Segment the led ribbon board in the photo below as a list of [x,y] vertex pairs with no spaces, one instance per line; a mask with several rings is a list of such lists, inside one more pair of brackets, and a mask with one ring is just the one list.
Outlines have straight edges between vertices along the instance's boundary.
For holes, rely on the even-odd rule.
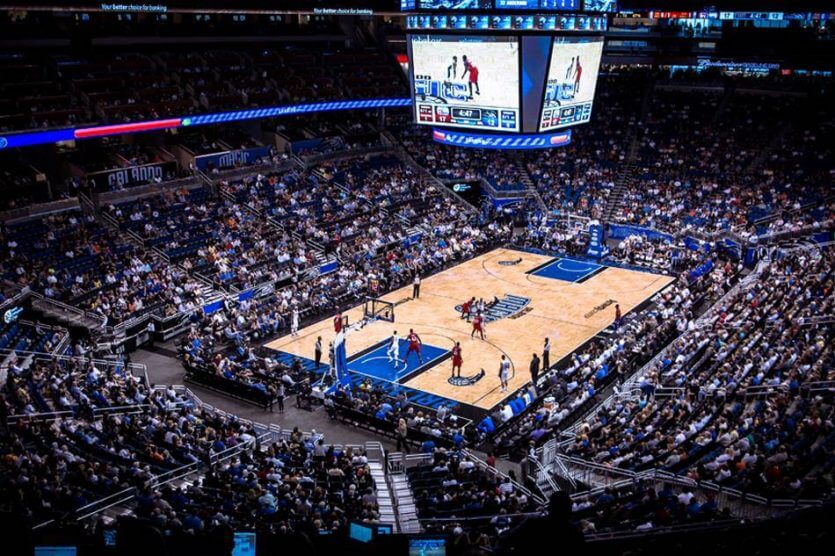
[[208,114],[187,115],[175,118],[82,128],[67,128],[54,130],[17,133],[0,136],[0,149],[14,148],[76,140],[193,126],[234,122],[238,121],[332,111],[406,107],[412,104],[411,98],[390,98],[386,99],[372,99],[333,101],[268,107]]
[[460,147],[502,150],[527,150],[546,149],[567,146],[571,141],[571,130],[565,130],[559,133],[530,134],[498,135],[452,131],[434,128],[432,135],[433,140],[439,143]]

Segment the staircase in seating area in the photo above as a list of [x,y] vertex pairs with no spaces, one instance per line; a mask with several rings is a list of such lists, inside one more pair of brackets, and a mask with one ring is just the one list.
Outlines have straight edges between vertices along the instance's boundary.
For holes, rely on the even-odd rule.
[[525,195],[526,199],[533,199],[540,210],[547,213],[547,208],[536,187],[536,184],[529,174],[523,155],[517,152],[513,157],[515,165],[518,170],[519,180],[525,187]]
[[608,198],[603,214],[603,221],[610,221],[621,204],[626,190],[634,185],[638,168],[638,159],[640,143],[640,138],[637,131],[647,117],[655,84],[654,79],[648,85],[644,92],[639,119],[631,119],[625,142],[627,147],[625,162],[618,171],[615,181],[615,185]]
[[368,464],[372,478],[375,484],[380,515],[380,522],[387,524],[393,524],[396,528],[397,520],[395,507],[396,501],[392,498],[393,493],[389,490],[389,484],[386,479],[384,468],[385,462],[369,460]]
[[608,198],[603,217],[605,221],[611,221],[623,201],[624,194],[628,189],[632,188],[637,180],[637,176],[638,167],[636,161],[627,159],[626,163],[619,169],[615,181],[615,185]]
[[400,458],[394,457],[390,457],[388,462],[389,468],[389,472],[388,476],[390,483],[391,493],[394,498],[396,506],[395,509],[399,526],[399,532],[404,534],[417,533],[421,532],[420,522],[418,518],[414,499],[405,470],[403,463],[402,454],[395,454],[395,456],[400,455]]

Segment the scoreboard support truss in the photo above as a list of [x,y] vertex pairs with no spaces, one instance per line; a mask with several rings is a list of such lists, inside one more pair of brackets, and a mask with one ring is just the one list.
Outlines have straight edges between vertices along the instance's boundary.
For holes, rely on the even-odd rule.
[[375,297],[367,296],[364,306],[364,318],[371,320],[382,320],[390,322],[395,322],[395,304]]

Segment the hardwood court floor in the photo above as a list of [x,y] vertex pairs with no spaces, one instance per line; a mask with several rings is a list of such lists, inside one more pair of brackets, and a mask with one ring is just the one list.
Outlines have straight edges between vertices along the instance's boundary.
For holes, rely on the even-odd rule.
[[[464,361],[462,375],[471,376],[484,367],[487,376],[470,386],[455,386],[446,381],[451,374],[451,358],[404,382],[405,386],[487,410],[491,409],[530,380],[528,368],[533,352],[540,353],[546,335],[552,340],[551,359],[552,364],[574,350],[613,322],[616,302],[625,314],[674,281],[672,277],[607,266],[580,284],[526,273],[551,261],[552,257],[505,249],[497,249],[423,280],[420,299],[411,300],[411,284],[384,296],[384,300],[396,303],[395,323],[376,321],[346,335],[348,357],[387,338],[395,329],[402,339],[412,327],[426,344],[451,350],[456,340],[461,342]],[[454,309],[472,296],[488,301],[507,294],[529,298],[531,304],[515,318],[504,318],[487,324],[485,341],[470,338],[471,326]],[[312,359],[315,339],[321,334],[325,347],[333,337],[332,319],[328,318],[300,330],[299,337],[285,336],[267,344],[267,347]],[[512,365],[509,393],[501,393],[498,375],[501,354],[507,355]],[[350,325],[359,322],[363,317],[361,305],[346,312]],[[507,264],[521,259],[518,264]]]

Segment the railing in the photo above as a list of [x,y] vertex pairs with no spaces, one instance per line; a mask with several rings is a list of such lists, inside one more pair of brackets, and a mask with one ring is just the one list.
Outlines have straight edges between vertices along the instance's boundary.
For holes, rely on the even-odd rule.
[[60,335],[60,339],[56,344],[51,353],[54,355],[58,355],[67,347],[70,337],[69,332],[65,327],[56,326],[20,319],[20,323],[34,328],[38,331],[43,330],[47,330]]
[[767,397],[776,394],[788,392],[788,387],[783,384],[779,385],[764,385],[750,386],[742,390],[741,392],[744,396],[745,400],[752,398],[763,397]]
[[200,462],[193,462],[155,476],[149,481],[149,486],[156,487],[162,486],[183,478],[200,470]]
[[[72,409],[28,414],[18,414],[7,416],[7,424],[13,424],[22,421],[32,422],[39,421],[48,421],[72,417],[78,414],[79,408]],[[116,415],[140,413],[151,407],[147,404],[135,404],[135,405],[94,408],[92,412],[95,419],[106,415]]]
[[546,501],[542,497],[537,495],[508,476],[508,475],[489,465],[467,449],[461,451],[470,459],[474,462],[479,469],[503,480],[509,479],[516,489],[522,492],[540,505],[545,505]]
[[36,421],[49,421],[72,416],[75,414],[73,410],[62,410],[58,411],[27,414],[18,414],[7,416],[7,424],[13,424],[22,421],[27,421],[31,422]]
[[36,359],[49,361],[76,362],[82,364],[91,363],[97,367],[122,367],[132,375],[141,379],[146,388],[150,388],[150,383],[148,378],[146,365],[137,363],[126,363],[122,361],[111,361],[104,359],[96,359],[91,357],[83,356],[56,355],[40,352],[36,352],[21,350],[0,349],[0,355],[13,353],[25,357],[30,357],[34,360]]
[[160,183],[153,183],[145,185],[130,187],[123,190],[98,193],[96,201],[98,206],[119,204],[158,194],[165,191],[169,191],[182,188],[192,189],[202,185],[198,176],[194,175],[186,177],[179,178]]
[[148,404],[134,404],[132,405],[117,406],[109,407],[95,408],[93,411],[94,416],[117,414],[139,413],[144,411],[151,406]]
[[743,521],[740,519],[722,519],[713,521],[701,523],[693,523],[656,527],[649,530],[643,530],[639,531],[634,529],[591,533],[584,536],[586,542],[594,542],[607,541],[619,539],[638,538],[644,538],[655,535],[668,534],[681,534],[690,531],[704,531],[716,529],[726,528],[730,526],[738,525]]
[[660,399],[676,397],[684,393],[685,389],[682,387],[670,387],[660,386],[654,389],[653,395],[657,398],[661,398]]
[[311,166],[326,162],[348,158],[358,157],[377,154],[391,154],[395,151],[390,147],[384,146],[374,146],[368,147],[338,151],[331,153],[320,154],[307,157],[302,157],[305,169]]
[[580,483],[592,486],[591,490],[573,495],[574,500],[595,496],[607,489],[619,489],[644,482],[652,482],[658,490],[667,486],[676,486],[702,492],[705,495],[710,494],[720,507],[729,508],[735,516],[750,519],[763,519],[776,516],[793,509],[822,505],[821,500],[796,499],[772,499],[705,481],[698,481],[655,468],[639,472],[612,467],[574,457],[557,454],[556,459],[562,462],[562,466],[554,466],[554,473],[566,473]]
[[103,512],[113,507],[123,504],[132,499],[136,496],[137,489],[132,487],[113,494],[82,507],[78,508],[75,512],[75,517],[76,521],[81,521],[88,518]]
[[271,161],[268,162],[224,170],[208,175],[199,170],[195,171],[200,173],[208,184],[215,186],[221,181],[228,181],[251,175],[278,172],[288,168],[293,164],[288,160],[282,160],[277,162]]
[[63,212],[69,210],[78,209],[80,205],[77,198],[70,198],[18,208],[0,212],[0,222],[7,224],[11,224],[35,217],[41,217],[45,215]]
[[[24,286],[12,296],[0,302],[0,309],[4,314],[7,307],[14,307],[25,301],[32,293],[30,286]],[[21,287],[8,280],[3,280],[3,284],[9,286],[10,291],[11,290],[16,287]]]
[[821,381],[817,381],[804,383],[800,387],[801,394],[805,396],[822,393],[831,393],[835,392],[835,380],[825,380]]
[[[490,515],[466,517],[432,518],[418,518],[423,523],[441,523],[470,524],[482,522],[489,522],[497,516],[491,513]],[[508,514],[501,514],[501,517],[512,521],[518,519],[524,519],[541,517],[545,515],[544,511],[538,511],[536,512],[528,512]]]
[[106,318],[98,313],[83,310],[72,306],[52,298],[47,297],[40,293],[35,291],[31,291],[31,295],[36,298],[53,307],[61,312],[74,315],[88,319],[97,323],[96,328],[104,329],[106,324]]
[[538,486],[543,481],[547,486],[549,491],[544,494],[550,495],[560,490],[550,473],[548,469],[541,464],[538,458],[528,454],[527,458],[529,464],[534,472],[533,475]]

